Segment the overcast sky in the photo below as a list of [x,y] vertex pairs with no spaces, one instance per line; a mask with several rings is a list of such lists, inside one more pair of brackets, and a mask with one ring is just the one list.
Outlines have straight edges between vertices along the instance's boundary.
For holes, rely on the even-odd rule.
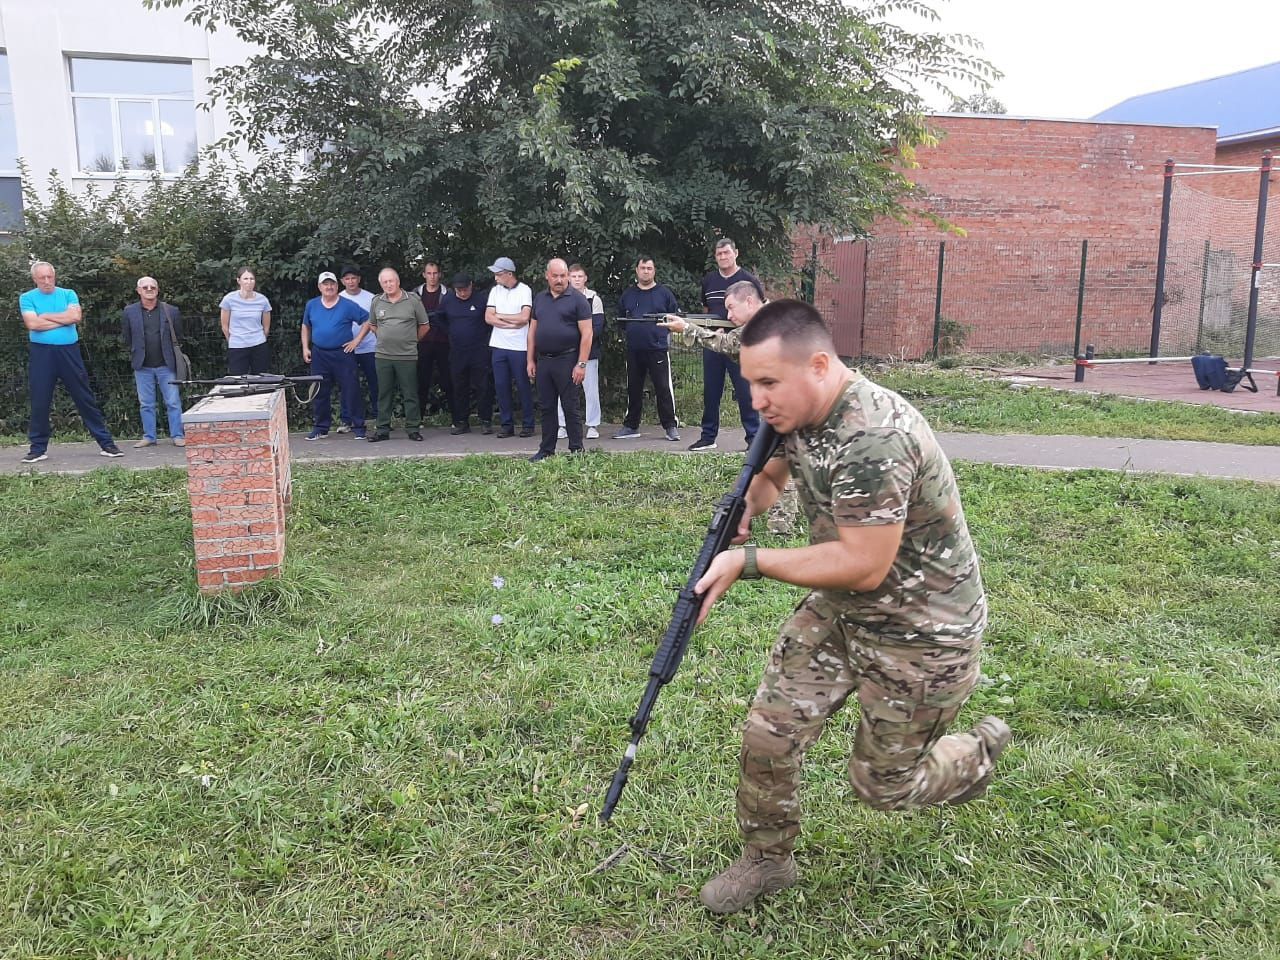
[[[930,0],[943,19],[935,29],[972,35],[983,44],[983,55],[1005,75],[990,91],[1015,115],[1085,119],[1131,96],[1226,74],[1280,60],[1280,0],[1221,0],[1193,5],[1185,0],[1161,3],[1126,0],[1076,0],[1069,2],[994,0]],[[936,98],[930,98],[939,107],[946,106]]]

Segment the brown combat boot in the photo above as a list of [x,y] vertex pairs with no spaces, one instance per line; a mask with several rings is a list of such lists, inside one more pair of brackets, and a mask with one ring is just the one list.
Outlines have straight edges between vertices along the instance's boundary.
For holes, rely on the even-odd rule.
[[979,796],[986,791],[994,775],[994,765],[1011,739],[1011,730],[1007,723],[998,717],[988,716],[980,721],[972,731],[985,745],[992,767],[988,774],[976,781],[966,791],[945,802],[950,805],[961,805]]
[[794,858],[790,854],[784,858],[768,857],[749,847],[744,854],[724,871],[706,883],[701,889],[700,900],[707,909],[716,914],[728,914],[740,911],[755,901],[758,897],[788,888],[797,882],[797,870]]

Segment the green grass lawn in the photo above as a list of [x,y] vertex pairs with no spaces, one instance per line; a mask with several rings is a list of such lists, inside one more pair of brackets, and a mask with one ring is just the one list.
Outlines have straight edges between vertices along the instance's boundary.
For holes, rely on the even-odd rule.
[[[840,717],[808,758],[800,885],[739,916],[717,920],[697,904],[697,887],[738,853],[732,801],[741,720],[775,630],[801,592],[773,582],[739,584],[698,634],[678,678],[664,693],[612,825],[594,822],[677,588],[684,581],[711,509],[738,469],[734,458],[635,456],[559,458],[535,469],[521,460],[414,461],[296,471],[286,579],[244,597],[211,602],[195,598],[184,475],[175,471],[0,479],[0,808],[0,957],[34,957],[894,958],[1119,958],[1244,960],[1280,957],[1280,489],[1258,485],[965,466],[959,473],[992,602],[984,680],[960,722],[996,711],[1016,730],[990,795],[967,806],[892,816],[859,806],[844,776],[853,718]],[[625,843],[628,853],[610,870],[594,868]]]
[[943,370],[927,365],[901,364],[863,370],[873,379],[903,394],[927,416],[935,430],[946,431],[1045,435],[1049,434],[1205,441],[1258,445],[1280,445],[1280,412],[1263,414],[1234,411],[1207,405],[1140,400],[1013,384],[992,377],[990,373],[959,369]]

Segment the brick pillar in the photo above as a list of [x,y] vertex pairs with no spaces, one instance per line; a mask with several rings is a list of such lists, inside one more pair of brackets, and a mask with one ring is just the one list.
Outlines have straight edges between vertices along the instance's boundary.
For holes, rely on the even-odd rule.
[[243,397],[209,397],[198,402],[183,415],[198,585],[201,592],[214,593],[229,589],[235,591],[281,572],[285,548],[285,522],[291,491],[286,405],[282,390],[267,394]]

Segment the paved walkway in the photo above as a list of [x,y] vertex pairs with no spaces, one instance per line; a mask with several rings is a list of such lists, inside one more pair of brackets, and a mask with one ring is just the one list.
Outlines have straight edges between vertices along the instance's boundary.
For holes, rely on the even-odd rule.
[[[1254,446],[1217,443],[1066,436],[994,435],[970,433],[944,433],[938,435],[949,456],[956,460],[1055,469],[1097,468],[1122,471],[1249,479],[1280,483],[1280,446]],[[530,455],[537,449],[537,439],[501,439],[476,433],[453,437],[444,429],[425,429],[423,443],[408,442],[398,430],[388,442],[372,444],[336,433],[316,442],[305,442],[303,433],[290,436],[293,463],[349,462],[393,458],[428,457],[456,458],[472,454]],[[30,465],[19,462],[26,447],[0,447],[0,474],[37,473],[80,474],[99,468],[151,469],[164,466],[183,467],[186,453],[165,440],[155,447],[134,449],[122,439],[123,459],[102,458],[95,443],[53,443],[46,461]],[[686,430],[681,443],[666,442],[656,427],[646,426],[642,439],[623,441],[609,439],[617,426],[603,425],[600,440],[586,442],[589,449],[619,452],[642,450],[696,456],[685,449],[698,433]],[[721,433],[719,452],[741,452],[745,449],[740,432]],[[562,454],[568,442],[558,442]]]

